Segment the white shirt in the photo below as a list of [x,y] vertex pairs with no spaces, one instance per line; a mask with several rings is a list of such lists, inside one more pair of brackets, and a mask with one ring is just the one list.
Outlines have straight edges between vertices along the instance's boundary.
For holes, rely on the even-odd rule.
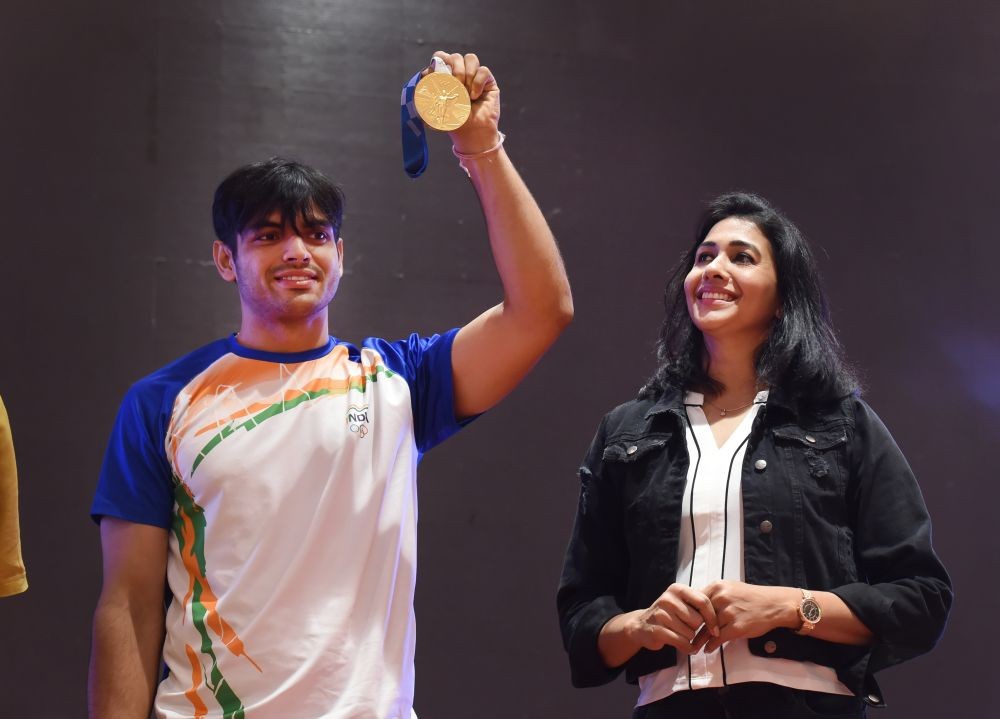
[[229,337],[199,349],[136,384],[125,399],[109,447],[92,513],[170,528],[167,576],[171,597],[162,657],[169,671],[156,690],[155,714],[158,719],[245,717],[251,719],[413,719],[415,622],[413,606],[417,553],[416,467],[422,453],[458,429],[452,394],[451,334],[391,343],[372,337],[359,348],[330,339],[326,346],[300,353],[283,354],[250,350]]

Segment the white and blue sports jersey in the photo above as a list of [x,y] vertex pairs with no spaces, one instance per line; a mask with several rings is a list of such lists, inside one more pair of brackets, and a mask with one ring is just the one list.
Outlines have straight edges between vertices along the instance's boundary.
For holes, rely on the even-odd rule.
[[359,349],[331,338],[323,348],[289,355],[245,349],[232,337],[209,344],[136,383],[124,398],[110,441],[92,509],[95,518],[109,516],[170,529],[167,574],[169,596],[163,657],[167,670],[154,702],[156,717],[259,717],[408,719],[412,717],[417,514],[416,469],[421,454],[461,428],[454,415],[451,347],[456,332],[392,342],[367,338]]

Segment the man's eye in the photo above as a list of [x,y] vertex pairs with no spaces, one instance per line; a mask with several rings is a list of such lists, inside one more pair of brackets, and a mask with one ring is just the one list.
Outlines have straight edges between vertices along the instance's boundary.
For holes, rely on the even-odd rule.
[[261,242],[268,242],[276,240],[276,233],[269,232],[267,233],[262,233],[256,236],[254,240]]
[[322,241],[328,239],[328,234],[323,231],[318,231],[313,233],[313,239],[318,241]]

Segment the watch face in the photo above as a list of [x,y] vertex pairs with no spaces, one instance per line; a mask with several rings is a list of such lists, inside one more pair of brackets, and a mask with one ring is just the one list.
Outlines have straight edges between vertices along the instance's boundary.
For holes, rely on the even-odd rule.
[[801,609],[802,615],[807,622],[814,623],[820,620],[821,616],[821,609],[815,600],[810,598],[811,599],[804,599],[801,603]]

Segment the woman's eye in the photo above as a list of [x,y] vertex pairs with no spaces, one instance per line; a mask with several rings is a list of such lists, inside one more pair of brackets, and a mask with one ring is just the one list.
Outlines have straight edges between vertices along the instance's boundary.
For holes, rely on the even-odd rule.
[[707,252],[703,252],[698,254],[696,258],[696,262],[700,264],[708,262],[711,262],[714,257],[713,253]]
[[749,263],[753,263],[753,257],[749,254],[745,252],[740,252],[735,256],[734,260],[735,262],[744,264]]

